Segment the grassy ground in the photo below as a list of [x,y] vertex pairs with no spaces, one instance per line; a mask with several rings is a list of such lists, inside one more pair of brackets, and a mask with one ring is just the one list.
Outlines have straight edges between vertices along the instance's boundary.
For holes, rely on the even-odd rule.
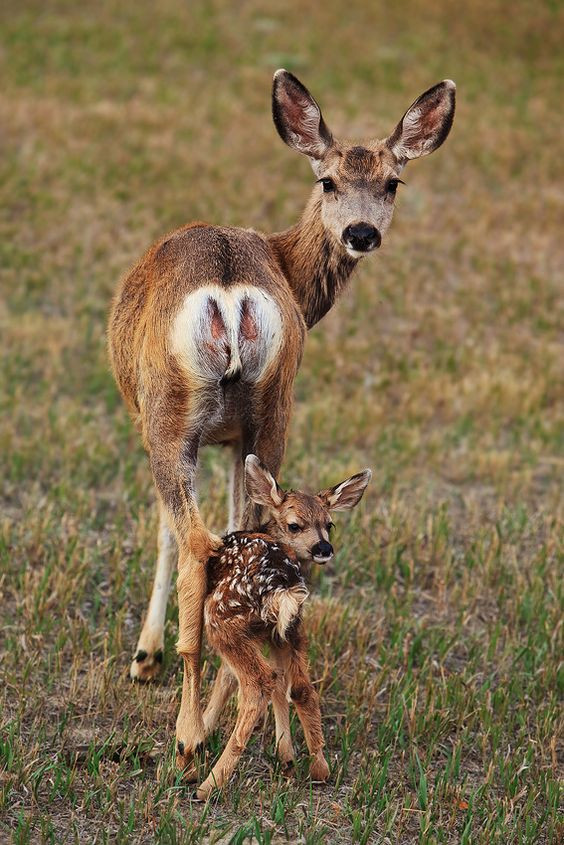
[[[557,676],[562,650],[562,569],[558,570],[559,488],[563,464],[559,443],[558,275],[563,272],[561,117],[563,70],[561,6],[557,2],[409,0],[401,4],[328,0],[305,11],[302,0],[287,0],[281,8],[249,2],[6,2],[2,4],[0,120],[0,264],[2,268],[0,402],[0,586],[1,636],[0,841],[18,843],[246,843],[549,843],[558,841],[561,721]],[[435,157],[409,166],[391,233],[379,254],[366,261],[336,309],[311,333],[299,378],[284,481],[320,486],[369,464],[376,474],[360,512],[339,520],[337,562],[317,576],[308,615],[313,673],[321,691],[332,776],[327,787],[310,787],[303,767],[289,783],[275,764],[271,723],[260,726],[233,782],[207,806],[193,804],[172,768],[174,724],[181,678],[175,654],[175,601],[169,611],[163,683],[146,688],[131,687],[127,671],[149,590],[156,545],[154,498],[146,461],[108,371],[104,334],[108,304],[117,279],[156,236],[192,218],[276,230],[296,220],[313,179],[306,163],[279,142],[269,115],[270,73],[282,64],[300,74],[315,93],[334,132],[360,137],[387,133],[416,94],[446,75],[458,81],[459,103],[453,134]],[[201,507],[216,531],[225,525],[225,456],[211,450],[204,457]],[[210,747],[215,756],[233,716],[232,709]],[[205,659],[205,688],[215,673],[214,658]]]

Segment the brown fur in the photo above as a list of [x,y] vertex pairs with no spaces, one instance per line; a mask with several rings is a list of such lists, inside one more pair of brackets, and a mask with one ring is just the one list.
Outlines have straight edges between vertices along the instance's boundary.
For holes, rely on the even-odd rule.
[[[331,511],[352,509],[360,500],[371,476],[370,470],[365,470],[318,494],[283,490],[255,455],[250,455],[245,462],[245,484],[249,497],[266,509],[267,519],[261,532],[233,532],[226,536],[221,547],[209,560],[205,620],[206,632],[210,644],[223,659],[204,717],[206,733],[212,731],[235,685],[230,677],[236,677],[240,690],[239,713],[235,728],[221,757],[197,792],[199,798],[206,798],[214,788],[222,786],[233,771],[248,741],[251,731],[271,700],[274,709],[278,755],[283,763],[292,763],[294,756],[290,730],[288,695],[296,707],[312,759],[310,771],[313,780],[327,780],[329,768],[324,757],[319,698],[310,680],[307,663],[307,648],[301,611],[308,594],[305,581],[311,562],[318,559],[316,547],[320,541],[327,545]],[[260,650],[267,643],[270,649],[270,661],[264,658]],[[324,553],[331,557],[334,550],[329,546]]]
[[[374,249],[391,221],[394,200],[388,188],[391,178],[401,172],[405,159],[428,153],[445,140],[454,114],[454,83],[442,83],[425,93],[404,116],[390,139],[361,147],[335,141],[310,93],[287,71],[276,72],[273,85],[273,118],[284,142],[309,156],[317,176],[334,180],[336,190],[329,195],[317,184],[300,223],[284,232],[268,236],[249,230],[213,226],[199,222],[183,226],[155,243],[121,282],[111,310],[108,339],[112,368],[121,393],[141,433],[147,451],[163,515],[178,546],[179,651],[184,660],[185,676],[177,729],[179,766],[190,762],[194,750],[204,739],[204,728],[199,697],[199,666],[207,559],[219,542],[204,526],[197,507],[194,484],[199,447],[209,444],[230,445],[235,456],[231,515],[238,527],[257,528],[261,507],[249,503],[242,490],[242,462],[252,451],[276,474],[284,455],[294,379],[302,356],[305,334],[331,307],[344,288],[360,254],[343,230],[366,220],[378,235],[365,249]],[[162,640],[162,631],[148,632],[142,629],[131,677],[153,678],[159,665],[145,645]],[[139,668],[145,658],[152,667],[149,673]],[[169,579],[166,554],[163,558],[165,580]]]

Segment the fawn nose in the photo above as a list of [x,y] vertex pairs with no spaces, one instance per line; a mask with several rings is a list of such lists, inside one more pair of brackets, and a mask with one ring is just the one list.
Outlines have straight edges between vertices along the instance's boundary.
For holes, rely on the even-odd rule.
[[348,225],[343,231],[342,236],[343,243],[348,247],[359,252],[369,252],[381,245],[381,236],[379,231],[372,225],[364,222]]
[[321,540],[311,548],[311,553],[314,561],[318,563],[324,563],[331,559],[333,555],[333,548],[331,544],[324,540]]

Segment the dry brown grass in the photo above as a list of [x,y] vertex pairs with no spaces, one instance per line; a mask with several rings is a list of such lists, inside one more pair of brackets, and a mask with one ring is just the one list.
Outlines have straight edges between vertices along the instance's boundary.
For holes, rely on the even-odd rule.
[[[403,4],[327,2],[307,9],[295,0],[275,9],[256,2],[233,3],[15,3],[9,0],[2,9],[0,121],[0,219],[2,376],[0,380],[2,509],[0,527],[1,678],[0,837],[12,842],[274,842],[522,843],[557,842],[560,721],[557,675],[562,653],[562,581],[559,563],[562,414],[561,309],[563,192],[561,159],[562,11],[558,3],[410,0]],[[218,802],[198,808],[175,779],[170,758],[180,676],[174,653],[175,609],[170,610],[163,684],[132,689],[126,670],[147,597],[155,551],[155,518],[149,471],[108,372],[104,336],[107,307],[118,277],[159,234],[192,218],[273,230],[296,220],[312,180],[307,165],[279,142],[269,117],[270,73],[282,64],[297,72],[315,93],[334,132],[356,137],[385,134],[417,93],[446,75],[458,81],[459,101],[453,134],[436,156],[409,167],[392,230],[379,255],[365,262],[339,305],[311,334],[296,389],[296,404],[284,476],[292,484],[322,485],[368,464],[376,476],[362,511],[339,525],[337,564],[319,577],[309,614],[312,668],[321,688],[333,774],[328,788],[310,790],[304,770],[289,785],[275,766],[270,725],[261,728],[240,772]],[[226,470],[221,454],[205,454],[201,498],[206,519],[216,530],[224,527]],[[207,660],[206,684],[215,670]]]

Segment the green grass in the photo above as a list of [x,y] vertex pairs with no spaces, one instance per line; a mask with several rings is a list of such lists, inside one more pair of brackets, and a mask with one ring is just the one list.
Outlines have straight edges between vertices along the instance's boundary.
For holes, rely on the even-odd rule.
[[[442,0],[353,4],[330,0],[307,11],[295,0],[276,8],[257,3],[183,2],[8,3],[2,9],[0,120],[0,336],[0,614],[0,841],[10,843],[407,843],[555,844],[562,836],[562,568],[561,564],[562,388],[559,282],[562,276],[561,94],[564,77],[560,4],[522,0],[454,5]],[[375,476],[360,510],[338,521],[335,564],[317,573],[307,616],[313,676],[321,693],[332,780],[324,787],[309,785],[305,754],[290,782],[276,764],[271,721],[259,726],[232,782],[206,806],[194,803],[173,769],[173,736],[182,675],[174,653],[176,606],[170,603],[162,684],[133,688],[126,675],[150,588],[156,546],[156,513],[147,462],[109,374],[104,335],[108,305],[118,277],[161,233],[193,218],[276,231],[297,219],[312,180],[307,164],[278,141],[269,113],[270,73],[281,64],[298,73],[318,97],[335,135],[383,137],[417,94],[445,76],[458,81],[459,103],[453,133],[433,158],[409,166],[393,226],[381,251],[362,266],[342,300],[307,339],[282,481],[321,488],[368,464]],[[227,469],[222,453],[203,454],[201,509],[212,529],[225,527]],[[209,745],[210,762],[220,751],[234,714],[233,704]],[[216,671],[216,657],[205,655],[204,695]]]

